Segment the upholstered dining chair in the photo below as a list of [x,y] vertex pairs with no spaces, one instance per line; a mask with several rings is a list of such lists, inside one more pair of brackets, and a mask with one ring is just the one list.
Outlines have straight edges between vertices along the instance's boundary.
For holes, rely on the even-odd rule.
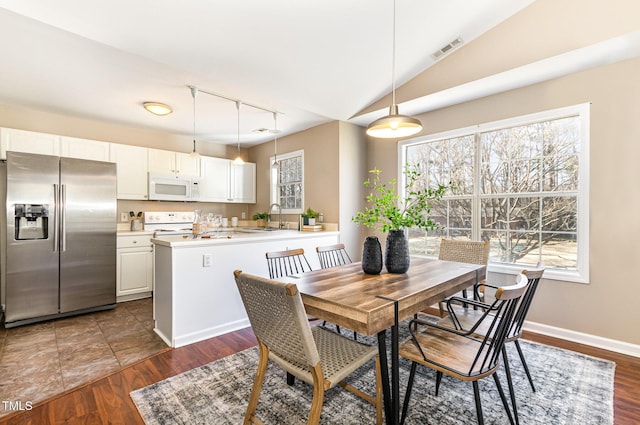
[[[268,362],[272,361],[289,373],[313,386],[313,397],[307,424],[318,424],[323,403],[325,392],[337,385],[341,386],[373,404],[375,408],[377,425],[382,423],[382,386],[378,348],[357,342],[319,326],[311,327],[307,319],[301,296],[295,284],[287,284],[248,274],[235,270],[235,280],[259,346],[259,363],[243,424],[263,424],[255,414]],[[376,396],[369,395],[342,381],[348,376],[375,357],[376,379]]]
[[[514,342],[531,387],[534,392],[536,391],[528,366],[519,343],[519,340],[522,334],[522,328],[527,316],[540,281],[544,273],[544,268],[533,270],[523,270],[522,272],[527,278],[528,282],[528,286],[518,306],[512,322],[509,327],[506,342]],[[482,314],[480,310],[462,309],[454,304],[455,299],[450,299],[447,304],[448,316],[437,322],[442,326],[452,327],[459,330],[469,330],[475,325]],[[489,331],[484,327],[478,327],[473,332],[479,335],[484,335]],[[509,365],[505,348],[504,355],[505,367],[509,372]],[[494,290],[498,287],[485,283],[485,288]]]
[[326,268],[334,267],[352,263],[352,261],[346,250],[345,245],[340,243],[341,244],[337,244],[328,246],[320,246],[316,247],[316,250],[320,264],[321,268],[325,269]]
[[309,262],[306,257],[302,248],[280,251],[266,252],[266,256],[269,273],[269,277],[273,279],[285,276],[311,271],[312,269]]
[[[438,259],[442,260],[484,265],[488,265],[489,247],[489,241],[481,242],[477,241],[459,240],[448,239],[442,238],[440,245]],[[473,294],[472,299],[482,299],[482,293],[483,289],[482,282],[476,282],[472,287]],[[439,303],[441,318],[444,314],[444,306],[446,299]],[[461,294],[463,298],[468,298],[467,289],[463,289]]]
[[[399,354],[412,362],[403,407],[401,424],[406,418],[417,366],[422,365],[436,370],[436,396],[444,374],[465,381],[470,381],[473,387],[476,409],[477,420],[480,425],[484,423],[480,398],[478,381],[489,376],[493,377],[511,425],[514,421],[507,400],[496,372],[499,366],[499,357],[507,337],[508,331],[518,304],[528,285],[527,278],[522,274],[517,277],[515,285],[501,287],[496,290],[495,301],[482,312],[480,319],[469,331],[463,331],[445,327],[415,318],[409,322],[410,339],[400,345]],[[479,339],[473,332],[477,327],[486,325],[491,332]],[[483,304],[481,302],[469,299],[468,304]],[[413,327],[419,325],[417,330]]]

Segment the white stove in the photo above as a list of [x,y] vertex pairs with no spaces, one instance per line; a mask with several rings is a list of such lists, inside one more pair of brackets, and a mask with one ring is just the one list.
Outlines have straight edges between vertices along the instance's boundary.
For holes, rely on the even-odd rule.
[[154,230],[154,237],[164,236],[191,234],[192,232],[192,225],[194,217],[194,212],[161,212],[152,211],[144,213],[144,226],[145,230]]

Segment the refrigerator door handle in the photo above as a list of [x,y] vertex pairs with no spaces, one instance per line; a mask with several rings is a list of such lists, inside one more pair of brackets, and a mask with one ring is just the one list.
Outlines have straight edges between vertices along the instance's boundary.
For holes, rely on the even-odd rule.
[[59,230],[58,226],[59,202],[59,192],[57,184],[53,184],[54,190],[54,206],[53,211],[54,209],[53,226],[53,252],[57,252],[59,244]]
[[60,205],[61,213],[60,227],[61,247],[60,251],[65,253],[66,249],[66,185],[62,183],[61,188],[61,201]]

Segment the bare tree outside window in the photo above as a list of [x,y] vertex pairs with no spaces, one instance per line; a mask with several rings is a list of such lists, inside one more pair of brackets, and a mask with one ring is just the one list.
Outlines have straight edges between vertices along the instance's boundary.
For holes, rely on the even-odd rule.
[[433,206],[431,216],[442,226],[442,230],[425,234],[415,230],[410,233],[411,252],[437,256],[440,237],[474,240],[490,240],[490,262],[523,265],[534,265],[543,261],[548,268],[573,271],[578,269],[578,208],[581,135],[581,120],[579,114],[473,133],[450,138],[409,144],[404,148],[408,164],[421,164],[425,183],[431,185],[451,183],[452,189],[441,202]]

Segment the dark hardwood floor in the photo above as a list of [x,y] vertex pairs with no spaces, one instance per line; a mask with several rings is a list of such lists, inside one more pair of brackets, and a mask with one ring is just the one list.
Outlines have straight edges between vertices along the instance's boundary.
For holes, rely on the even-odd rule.
[[[129,396],[129,392],[253,346],[257,343],[250,328],[239,331],[180,348],[163,352],[78,388],[37,404],[31,410],[13,413],[0,419],[0,425],[89,424],[109,424],[144,425],[142,420]],[[640,424],[640,359],[550,337],[526,332],[524,337],[529,340],[568,349],[590,355],[611,360],[616,362],[614,400],[615,425]]]

